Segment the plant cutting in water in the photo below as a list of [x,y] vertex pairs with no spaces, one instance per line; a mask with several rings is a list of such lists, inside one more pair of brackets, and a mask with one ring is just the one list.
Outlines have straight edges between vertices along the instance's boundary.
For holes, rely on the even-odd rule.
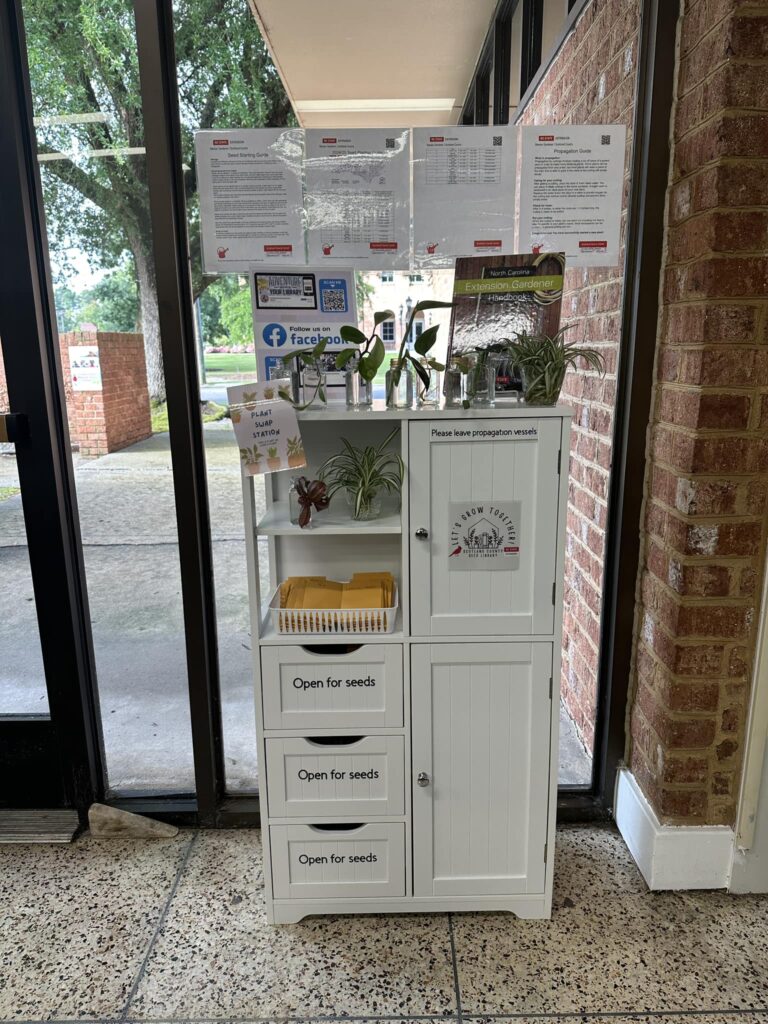
[[524,385],[524,396],[526,403],[534,405],[553,405],[557,403],[567,369],[579,369],[578,360],[583,359],[589,367],[604,376],[605,364],[602,354],[595,349],[578,345],[574,342],[565,342],[565,333],[574,325],[566,325],[554,335],[520,333],[516,335],[517,340],[508,342],[507,346],[512,362],[522,370]]
[[399,431],[397,425],[379,445],[360,448],[352,445],[346,438],[342,438],[343,450],[327,459],[318,470],[318,477],[327,484],[327,495],[329,499],[340,491],[345,491],[352,505],[354,519],[374,519],[378,513],[378,497],[382,491],[400,495],[405,472],[403,460],[397,452],[387,448]]
[[385,347],[383,341],[376,331],[383,322],[394,319],[395,315],[390,309],[374,312],[374,327],[369,337],[352,325],[343,325],[340,330],[340,336],[345,342],[359,346],[359,350],[347,349],[339,353],[336,358],[336,367],[343,370],[353,358],[357,359],[356,371],[364,381],[372,381],[375,377],[385,358]]
[[399,385],[401,374],[409,361],[427,391],[430,387],[431,377],[430,369],[441,371],[445,369],[444,365],[432,358],[428,354],[436,342],[439,325],[433,325],[422,332],[413,343],[415,352],[426,359],[426,365],[416,358],[407,347],[412,331],[416,314],[432,309],[453,307],[453,303],[436,300],[423,300],[415,305],[411,311],[392,372],[386,398],[388,404]]
[[316,382],[311,397],[302,404],[297,404],[288,390],[282,387],[277,390],[280,398],[291,403],[299,411],[308,409],[318,397],[322,403],[326,403],[327,399],[324,384],[324,373],[321,359],[330,338],[323,338],[310,351],[292,352],[282,357],[283,362],[287,367],[297,358],[305,368],[313,369],[316,374]]

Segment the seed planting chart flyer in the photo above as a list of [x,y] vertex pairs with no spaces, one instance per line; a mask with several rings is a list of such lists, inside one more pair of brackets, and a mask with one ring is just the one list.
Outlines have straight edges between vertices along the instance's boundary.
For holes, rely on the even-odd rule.
[[333,131],[309,129],[305,133],[305,184],[306,194],[308,263],[324,265],[336,260],[356,268],[391,269],[409,269],[410,201],[409,176],[409,131],[398,129],[368,129]]
[[204,131],[196,133],[195,142],[201,221],[204,271],[216,274],[247,270],[259,264],[281,262],[293,265],[306,263],[303,225],[304,219],[301,178],[303,151],[303,132],[299,129],[245,129],[221,131]]
[[582,126],[535,126],[521,128],[520,249],[534,253],[549,251],[564,252],[569,266],[615,266],[619,259],[619,236],[625,156],[626,128],[622,125],[586,125]]
[[514,252],[516,163],[517,159],[517,128],[504,126],[417,128],[413,130],[413,243],[414,265],[420,267],[451,266],[453,257]]

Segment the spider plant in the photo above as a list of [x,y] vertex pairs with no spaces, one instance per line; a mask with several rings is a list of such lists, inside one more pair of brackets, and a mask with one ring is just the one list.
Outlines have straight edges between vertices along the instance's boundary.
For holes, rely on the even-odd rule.
[[342,438],[343,450],[329,457],[318,470],[318,478],[327,484],[327,495],[330,500],[338,491],[345,491],[353,511],[353,518],[359,520],[376,518],[380,512],[379,497],[382,491],[400,495],[405,469],[403,461],[398,453],[388,448],[389,444],[398,433],[400,427],[395,427],[378,446],[355,447],[346,438]]
[[583,359],[588,367],[603,375],[605,371],[604,359],[600,352],[592,348],[581,346],[574,342],[565,342],[565,333],[572,325],[566,325],[554,335],[520,333],[515,336],[517,340],[509,342],[507,347],[514,364],[520,368],[523,377],[524,397],[527,404],[536,405],[553,405],[557,403],[566,372],[569,368],[578,369],[578,359]]

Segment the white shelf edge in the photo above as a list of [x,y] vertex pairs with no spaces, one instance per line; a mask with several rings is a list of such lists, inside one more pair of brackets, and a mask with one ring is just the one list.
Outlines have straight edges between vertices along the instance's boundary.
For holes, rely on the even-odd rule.
[[313,518],[314,525],[310,528],[303,529],[289,522],[288,502],[276,501],[268,508],[266,513],[256,525],[255,536],[322,536],[355,534],[362,535],[400,535],[402,531],[401,511],[387,511],[378,519],[366,521],[358,521],[346,516],[329,516],[326,512],[316,513],[317,518]]

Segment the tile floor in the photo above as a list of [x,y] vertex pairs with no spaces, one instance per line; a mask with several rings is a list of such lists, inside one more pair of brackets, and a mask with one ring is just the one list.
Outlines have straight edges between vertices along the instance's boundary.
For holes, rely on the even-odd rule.
[[517,1022],[588,1017],[591,1024],[628,1024],[646,1017],[649,1024],[768,1024],[768,897],[730,897],[722,893],[649,894],[619,837],[612,829],[582,828],[558,830],[555,904],[551,921],[521,921],[503,914],[320,918],[278,928],[266,925],[258,832],[182,833],[175,840],[150,843],[82,839],[71,847],[0,846],[0,1021],[260,1021],[359,1018],[397,1022],[428,1018],[439,1024],[455,1024],[465,1018],[481,1024],[512,1018]]

